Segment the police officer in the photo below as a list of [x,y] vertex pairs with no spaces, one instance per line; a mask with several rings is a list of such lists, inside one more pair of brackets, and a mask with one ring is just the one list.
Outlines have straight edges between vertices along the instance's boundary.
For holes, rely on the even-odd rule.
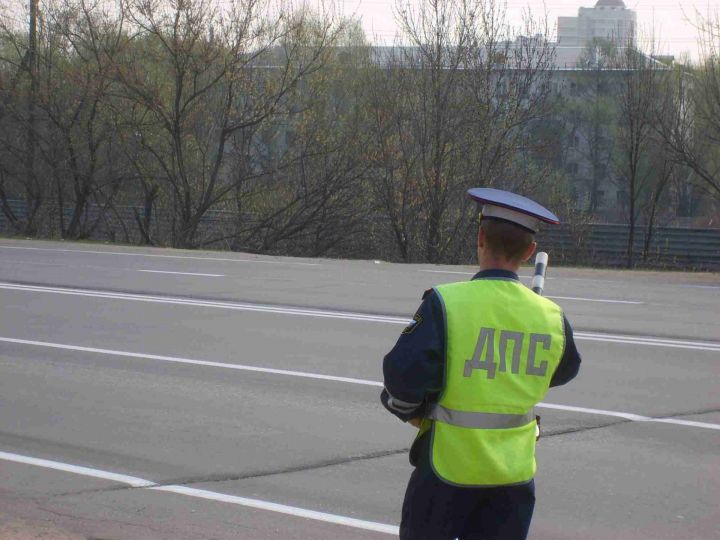
[[415,467],[406,490],[400,530],[400,540],[500,539],[519,540],[526,539],[534,507],[535,442],[537,421],[532,408],[542,400],[549,387],[565,384],[577,375],[581,359],[574,342],[572,330],[560,307],[520,284],[517,273],[521,263],[528,260],[535,251],[534,235],[540,222],[559,224],[556,216],[534,201],[505,191],[477,188],[467,193],[483,206],[477,244],[480,270],[471,281],[442,285],[426,291],[417,313],[384,360],[384,385],[381,401],[390,412],[420,429],[410,451],[410,461]]

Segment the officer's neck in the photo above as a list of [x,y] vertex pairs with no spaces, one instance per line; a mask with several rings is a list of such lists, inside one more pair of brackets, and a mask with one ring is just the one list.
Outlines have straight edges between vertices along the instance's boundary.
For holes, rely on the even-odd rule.
[[517,274],[521,264],[518,262],[509,261],[502,257],[497,257],[486,251],[481,250],[478,254],[479,266],[480,271],[491,270],[505,270],[513,272]]

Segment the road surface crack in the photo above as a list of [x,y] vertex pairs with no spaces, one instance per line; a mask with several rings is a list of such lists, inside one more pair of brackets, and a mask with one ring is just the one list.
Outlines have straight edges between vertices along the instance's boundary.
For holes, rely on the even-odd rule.
[[152,487],[161,487],[173,485],[184,486],[201,483],[212,483],[230,481],[235,481],[281,475],[320,469],[393,456],[409,452],[409,448],[403,448],[401,449],[385,450],[335,458],[321,461],[313,463],[275,469],[258,471],[241,474],[218,474],[193,477],[186,477],[160,483]]
[[188,486],[196,484],[216,483],[261,478],[327,468],[352,463],[384,458],[407,453],[409,448],[385,450],[335,458],[307,464],[268,470],[256,471],[240,474],[227,473],[187,477],[183,477],[154,483],[150,486],[137,487],[125,485],[57,493],[53,497],[73,496],[139,489],[149,489],[173,486]]
[[720,406],[715,405],[710,408],[693,410],[680,412],[672,413],[655,418],[653,419],[675,419],[680,417],[691,416],[698,416],[707,414],[720,413]]
[[628,423],[632,422],[632,420],[621,420],[617,421],[611,422],[605,424],[590,426],[583,426],[574,428],[553,430],[541,430],[541,435],[540,440],[548,438],[591,431],[602,429]]
[[[590,431],[631,423],[637,423],[637,420],[627,419],[619,419],[619,420],[599,425],[591,426],[584,426],[575,428],[543,431],[540,438],[546,438]],[[698,416],[706,414],[720,413],[720,407],[714,406],[711,408],[701,409],[671,413],[655,416],[647,416],[649,422],[656,421],[669,420],[691,416]]]

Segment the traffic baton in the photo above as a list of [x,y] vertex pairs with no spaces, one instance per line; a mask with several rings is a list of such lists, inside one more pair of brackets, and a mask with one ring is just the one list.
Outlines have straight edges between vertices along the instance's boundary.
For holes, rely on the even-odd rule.
[[532,291],[540,295],[542,295],[544,287],[545,277],[548,261],[548,254],[545,252],[539,252],[536,257],[535,262],[535,272],[532,281]]
[[[545,277],[548,261],[548,254],[545,252],[539,252],[536,257],[535,262],[535,270],[532,282],[532,291],[541,296],[544,288]],[[536,416],[536,440],[540,439],[540,416]]]

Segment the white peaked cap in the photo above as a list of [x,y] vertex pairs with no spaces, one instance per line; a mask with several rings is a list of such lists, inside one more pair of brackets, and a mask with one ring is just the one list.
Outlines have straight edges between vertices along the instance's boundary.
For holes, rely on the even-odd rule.
[[559,224],[559,218],[544,207],[528,198],[506,191],[489,188],[474,188],[467,191],[468,195],[476,201],[483,204],[482,209],[482,216],[484,217],[504,220],[521,226],[533,232],[537,232],[540,222],[552,224]]

